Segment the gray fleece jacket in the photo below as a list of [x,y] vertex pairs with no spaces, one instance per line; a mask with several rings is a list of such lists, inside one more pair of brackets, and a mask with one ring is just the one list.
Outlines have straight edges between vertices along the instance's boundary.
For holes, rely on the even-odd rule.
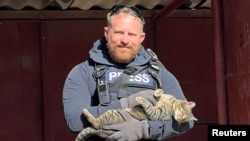
[[[121,108],[119,100],[113,100],[108,106],[104,106],[98,105],[97,97],[96,92],[96,82],[92,75],[95,69],[94,62],[105,64],[111,67],[112,76],[115,76],[115,72],[120,73],[124,66],[122,67],[114,62],[110,59],[107,51],[106,42],[105,38],[101,38],[94,43],[92,49],[89,51],[90,57],[89,59],[75,66],[69,73],[65,81],[62,98],[64,113],[67,125],[71,131],[76,132],[81,131],[84,127],[90,126],[88,122],[82,114],[82,109],[86,108],[96,117],[97,117],[106,111],[110,109],[116,109]],[[152,140],[163,140],[173,136],[177,136],[186,132],[192,128],[194,124],[193,121],[179,125],[173,120],[167,121],[148,121],[149,127],[149,133]],[[163,85],[164,92],[171,94],[179,99],[186,99],[179,84],[179,83],[172,73],[167,70],[166,67],[161,67],[158,73]],[[126,65],[126,67],[130,66],[134,66],[146,64],[151,58],[142,45],[139,52],[135,58],[132,62]],[[145,83],[151,84],[151,77],[142,77],[146,79]],[[139,79],[131,79],[131,82],[136,80],[141,81],[135,83],[144,83],[143,79],[137,78]],[[110,79],[110,83],[114,80]],[[115,96],[115,94],[112,95]]]

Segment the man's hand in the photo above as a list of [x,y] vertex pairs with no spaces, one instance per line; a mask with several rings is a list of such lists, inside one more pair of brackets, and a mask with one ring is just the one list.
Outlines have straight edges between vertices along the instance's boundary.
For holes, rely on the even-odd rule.
[[151,102],[154,105],[156,103],[156,99],[154,97],[154,90],[145,90],[141,91],[130,96],[129,97],[120,99],[121,106],[124,110],[124,108],[129,108],[133,107],[137,105],[140,105],[136,102],[135,98],[139,96],[140,96]]
[[116,132],[107,138],[104,138],[108,141],[137,141],[141,139],[148,139],[149,137],[148,128],[148,124],[146,120],[140,121],[132,117],[130,114],[123,110],[119,109],[118,112],[123,116],[124,120],[126,121],[120,124],[108,125],[104,125],[103,128],[105,130],[111,130],[116,131]]

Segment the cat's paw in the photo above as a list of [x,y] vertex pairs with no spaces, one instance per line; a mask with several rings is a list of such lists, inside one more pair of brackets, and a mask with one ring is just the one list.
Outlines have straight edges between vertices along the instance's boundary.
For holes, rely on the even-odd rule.
[[156,89],[154,92],[154,96],[157,98],[161,97],[163,93],[164,93],[162,89]]
[[135,98],[136,102],[139,104],[143,104],[145,100],[143,97],[138,96],[138,97]]
[[86,109],[82,109],[83,114],[84,113],[88,112],[88,110]]
[[82,109],[83,114],[84,114],[87,118],[89,114],[90,114],[88,110],[86,109]]

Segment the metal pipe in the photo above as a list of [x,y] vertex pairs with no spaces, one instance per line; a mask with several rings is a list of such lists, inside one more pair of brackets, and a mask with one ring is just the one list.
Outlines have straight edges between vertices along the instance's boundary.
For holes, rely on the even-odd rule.
[[173,11],[173,10],[177,8],[187,0],[172,0],[167,6],[162,9],[164,10],[162,10],[156,15],[152,18],[152,22],[156,22],[157,21],[162,17],[167,14],[168,14]]
[[150,27],[150,31],[148,32],[150,32],[149,36],[151,40],[149,42],[150,46],[153,46],[151,47],[156,53],[157,51],[157,26],[156,22],[165,15],[168,14],[185,2],[187,0],[173,0],[157,14],[153,17],[152,16]]
[[224,57],[223,46],[223,42],[222,19],[223,18],[222,13],[222,0],[212,0],[212,16],[213,24],[214,48],[215,66],[216,86],[217,103],[218,117],[218,124],[227,124],[227,111],[226,92],[226,86],[224,78],[225,74]]

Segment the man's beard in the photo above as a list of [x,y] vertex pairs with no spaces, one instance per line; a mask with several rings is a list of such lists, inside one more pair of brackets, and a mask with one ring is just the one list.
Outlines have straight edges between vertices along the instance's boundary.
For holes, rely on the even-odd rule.
[[126,64],[130,63],[135,57],[138,52],[138,51],[139,50],[134,47],[130,47],[126,49],[128,50],[124,51],[119,49],[119,47],[114,47],[115,46],[111,47],[108,47],[108,51],[111,58],[111,59],[117,63]]

